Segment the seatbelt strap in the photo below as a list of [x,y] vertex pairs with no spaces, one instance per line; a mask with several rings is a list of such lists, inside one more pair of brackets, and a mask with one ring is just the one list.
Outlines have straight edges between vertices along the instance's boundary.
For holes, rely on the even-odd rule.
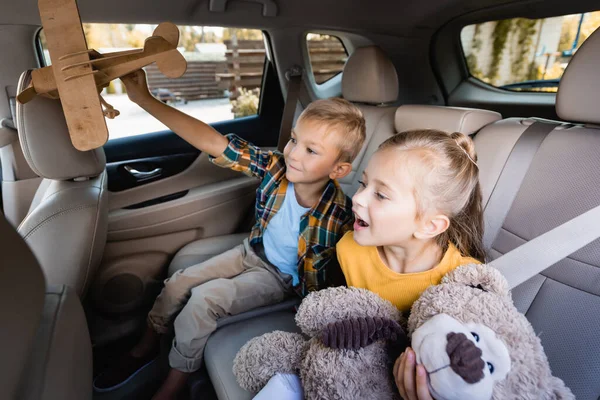
[[485,225],[483,241],[485,249],[490,249],[498,233],[504,222],[521,185],[537,151],[548,134],[559,124],[550,122],[533,122],[522,134],[515,144],[508,158],[485,207]]
[[510,288],[517,286],[600,237],[600,205],[580,215],[531,240],[491,262],[488,265],[499,269],[508,281]]
[[289,140],[290,140],[297,103],[299,99],[302,80],[302,68],[295,66],[285,73],[289,81],[287,95],[282,117],[277,148],[281,153]]

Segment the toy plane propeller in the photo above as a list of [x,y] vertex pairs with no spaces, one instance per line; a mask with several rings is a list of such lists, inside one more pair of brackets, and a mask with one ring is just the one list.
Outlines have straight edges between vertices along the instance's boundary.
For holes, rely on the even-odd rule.
[[77,150],[85,151],[100,147],[108,140],[108,131],[104,117],[114,118],[120,113],[102,99],[99,93],[114,80],[155,62],[159,70],[168,78],[178,78],[186,72],[187,64],[183,56],[177,49],[179,38],[179,29],[173,23],[161,23],[155,30],[152,36],[146,39],[143,49],[132,50],[103,54],[87,47],[76,0],[37,0],[52,65],[34,70],[32,74],[32,82],[30,86],[17,95],[17,100],[24,104],[38,95],[55,99],[60,98],[72,143]]

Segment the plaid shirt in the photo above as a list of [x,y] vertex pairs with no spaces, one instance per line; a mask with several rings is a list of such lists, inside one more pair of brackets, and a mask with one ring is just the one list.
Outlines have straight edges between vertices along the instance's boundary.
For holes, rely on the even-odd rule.
[[[336,181],[329,180],[318,203],[302,216],[300,223],[298,247],[298,273],[300,282],[296,289],[299,294],[304,295],[311,291],[325,287],[327,265],[331,261],[335,262],[335,246],[339,239],[352,228],[353,216],[351,209],[351,201],[343,192]],[[253,246],[262,243],[262,237],[267,226],[271,219],[278,211],[283,203],[288,183],[285,177],[286,167],[283,155],[279,152],[264,151],[233,134],[228,134],[229,145],[220,157],[210,159],[214,164],[241,172],[249,176],[261,179],[261,183],[256,193],[256,222],[250,234],[250,242]]]

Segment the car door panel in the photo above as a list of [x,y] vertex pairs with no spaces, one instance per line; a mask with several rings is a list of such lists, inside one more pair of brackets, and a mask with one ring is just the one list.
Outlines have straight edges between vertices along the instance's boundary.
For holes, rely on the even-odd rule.
[[190,229],[198,229],[200,238],[221,235],[234,232],[254,200],[257,180],[249,177],[242,176],[234,179],[213,183],[191,188],[186,195],[175,200],[138,209],[119,209],[111,211],[109,215],[108,234],[108,241],[127,240],[158,235]]

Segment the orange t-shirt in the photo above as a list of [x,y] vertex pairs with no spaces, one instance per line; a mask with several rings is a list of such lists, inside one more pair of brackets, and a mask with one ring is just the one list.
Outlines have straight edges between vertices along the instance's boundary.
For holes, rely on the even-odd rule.
[[397,273],[384,264],[376,246],[362,246],[355,242],[352,232],[347,232],[342,239],[338,242],[336,247],[338,260],[345,277],[347,286],[368,289],[394,304],[402,312],[409,311],[412,305],[428,286],[439,284],[443,276],[450,271],[461,265],[481,262],[472,258],[463,256],[451,242],[440,263],[435,267],[427,271],[412,273]]

